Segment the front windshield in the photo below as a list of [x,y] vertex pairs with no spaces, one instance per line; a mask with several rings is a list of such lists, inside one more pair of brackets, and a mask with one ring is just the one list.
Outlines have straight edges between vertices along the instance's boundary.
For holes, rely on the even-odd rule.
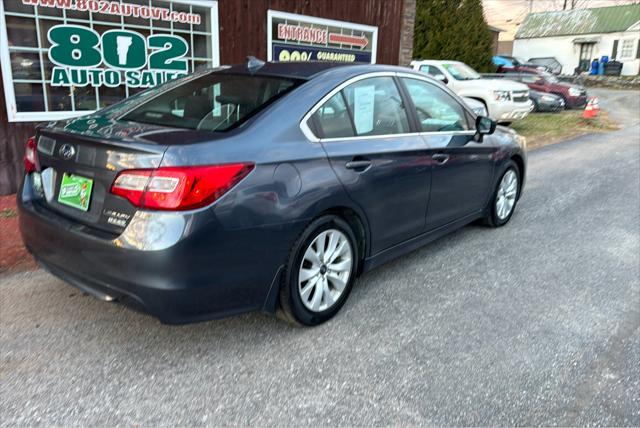
[[527,62],[525,60],[520,57],[514,57],[513,56],[514,64],[519,65],[523,65]]
[[474,80],[482,78],[477,72],[465,64],[461,63],[450,63],[442,65],[456,80]]

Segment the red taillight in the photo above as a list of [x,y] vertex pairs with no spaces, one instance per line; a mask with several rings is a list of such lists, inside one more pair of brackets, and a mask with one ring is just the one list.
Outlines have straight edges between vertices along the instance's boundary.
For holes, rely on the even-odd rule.
[[34,137],[30,137],[27,142],[25,150],[24,158],[24,162],[25,172],[29,173],[33,172],[37,170],[37,145]]
[[249,163],[239,163],[226,165],[208,166],[182,167],[163,167],[155,169],[126,170],[119,173],[111,188],[111,193],[127,198],[134,206],[141,208],[163,210],[185,210],[199,208],[211,203],[220,197],[234,186],[252,170],[254,165]]

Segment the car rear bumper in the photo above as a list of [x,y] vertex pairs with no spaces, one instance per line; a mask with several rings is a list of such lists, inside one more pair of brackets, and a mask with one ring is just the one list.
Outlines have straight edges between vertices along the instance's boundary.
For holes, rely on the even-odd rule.
[[[278,272],[288,253],[288,234],[297,231],[296,224],[247,229],[226,232],[212,219],[211,213],[201,211],[202,217],[192,217],[183,223],[182,233],[166,233],[168,227],[157,219],[148,219],[150,227],[146,229],[138,224],[139,241],[135,242],[133,234],[126,239],[126,232],[115,238],[88,234],[77,224],[33,201],[20,196],[18,200],[20,228],[25,245],[43,267],[65,281],[100,299],[108,301],[131,301],[165,323],[176,324],[212,319],[264,308]],[[159,241],[150,230],[159,227],[165,240],[154,246]],[[174,242],[167,242],[167,236]],[[256,245],[247,246],[250,241]]]

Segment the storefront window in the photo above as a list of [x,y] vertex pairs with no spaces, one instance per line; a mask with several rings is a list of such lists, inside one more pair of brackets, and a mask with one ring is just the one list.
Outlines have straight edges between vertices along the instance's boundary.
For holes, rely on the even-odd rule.
[[37,33],[32,19],[28,18],[13,16],[7,16],[6,21],[8,41],[10,47],[38,47]]
[[71,92],[70,88],[66,87],[53,87],[47,84],[45,87],[47,93],[48,111],[69,111],[73,110]]
[[14,88],[16,103],[18,111],[44,111],[44,100],[42,84],[26,83],[15,83]]
[[13,79],[22,80],[41,80],[41,69],[40,56],[38,53],[28,52],[21,52],[17,51],[10,54],[11,62],[11,66]]
[[89,86],[90,87],[75,87],[73,93],[75,104],[75,111],[92,111],[97,109],[97,98],[95,89]]
[[123,87],[116,87],[112,88],[102,86],[104,87],[99,88],[98,94],[99,104],[99,108],[103,108],[115,103],[123,99],[126,95],[125,91]]
[[4,7],[5,12],[21,13],[28,14],[34,14],[34,7],[29,5],[24,4],[20,1],[6,1]]
[[[5,94],[10,121],[44,121],[76,116],[107,106],[164,81],[190,73],[197,69],[219,65],[217,9],[217,1],[201,0],[108,0],[94,3],[111,7],[109,12],[88,9],[93,2],[83,2],[87,10],[82,10],[77,0],[66,2],[53,2],[42,0],[13,0],[9,2],[0,2],[0,17],[4,18],[7,38],[0,43],[0,57],[5,84]],[[104,34],[116,31],[116,35],[105,41]],[[58,35],[51,39],[52,30]],[[59,46],[57,55],[51,54]]]

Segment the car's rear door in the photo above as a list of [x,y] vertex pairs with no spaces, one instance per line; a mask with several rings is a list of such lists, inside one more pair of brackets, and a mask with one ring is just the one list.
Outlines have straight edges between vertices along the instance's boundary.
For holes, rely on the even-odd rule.
[[426,209],[430,183],[430,170],[426,162],[427,148],[423,139],[412,128],[395,79],[391,74],[361,79],[348,85],[327,101],[311,118],[322,138],[321,142],[335,172],[351,198],[358,204],[366,215],[370,228],[372,253],[376,253],[417,235],[424,231]]
[[488,143],[479,143],[474,140],[473,119],[457,99],[436,83],[414,77],[405,76],[400,79],[408,94],[415,112],[422,136],[428,147],[427,162],[432,170],[430,195],[426,221],[428,231],[478,212],[486,205],[489,195],[493,173],[493,154],[496,148]]

